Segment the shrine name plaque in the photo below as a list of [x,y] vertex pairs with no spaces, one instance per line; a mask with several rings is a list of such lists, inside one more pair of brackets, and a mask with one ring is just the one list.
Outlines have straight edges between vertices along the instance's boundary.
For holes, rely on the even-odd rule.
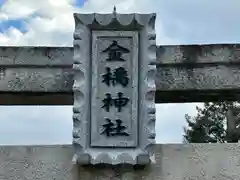
[[80,164],[97,164],[102,163],[115,165],[118,164],[146,164],[150,163],[153,156],[155,144],[155,99],[156,47],[155,22],[156,14],[119,14],[115,11],[111,14],[74,14],[75,23],[73,68],[74,76],[73,91],[74,95],[73,112],[73,145],[74,151],[73,162]]
[[113,32],[109,31],[93,31],[92,46],[92,71],[91,114],[91,146],[100,147],[137,147],[138,119],[138,32],[125,32],[117,31]]

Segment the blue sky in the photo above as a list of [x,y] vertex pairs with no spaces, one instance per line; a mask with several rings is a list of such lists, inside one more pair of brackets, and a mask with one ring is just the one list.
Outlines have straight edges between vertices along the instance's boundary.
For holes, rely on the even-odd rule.
[[87,0],[76,0],[74,4],[74,5],[78,7],[82,7]]
[[[125,13],[140,12],[157,12],[156,24],[157,44],[163,45],[176,44],[195,44],[218,43],[233,43],[240,42],[240,9],[240,1],[234,0],[224,0],[220,1],[216,0],[183,0],[179,1],[157,0],[90,0],[86,1],[60,0],[43,0],[39,1],[27,0],[0,0],[0,46],[6,46],[10,45],[21,46],[72,46],[72,36],[74,28],[73,12],[112,12],[113,5],[117,5],[117,11]],[[1,116],[0,123],[0,144],[59,144],[71,143],[72,119],[72,106],[67,106],[45,107],[44,106],[20,107],[2,107],[0,109]],[[156,105],[157,111],[157,119],[156,130],[158,143],[181,143],[182,139],[183,127],[185,124],[184,114],[188,112],[191,116],[196,114],[195,106],[200,103],[190,104],[168,104]]]
[[[0,22],[0,32],[4,32],[5,31],[11,27],[17,28],[18,29],[23,33],[27,32],[26,23],[27,22],[29,18],[37,17],[38,15],[38,13],[34,13],[24,18],[17,18],[1,21]],[[74,1],[73,6],[78,7],[82,7],[86,1],[87,0],[75,0],[75,3]],[[0,8],[8,1],[6,0],[0,0]]]
[[3,3],[6,1],[4,0],[0,0],[0,6],[4,4]]
[[2,32],[7,31],[5,30],[11,28],[9,27],[14,27],[18,29],[22,32],[25,33],[23,32],[27,32],[27,29],[25,27],[25,20],[27,19],[22,18],[24,19],[9,20],[4,21],[0,22],[0,32]]

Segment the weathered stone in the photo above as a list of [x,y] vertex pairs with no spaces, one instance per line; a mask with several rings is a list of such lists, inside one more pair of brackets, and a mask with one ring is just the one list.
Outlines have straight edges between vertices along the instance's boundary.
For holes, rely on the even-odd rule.
[[[229,44],[225,45],[217,44],[212,45],[194,45],[172,46],[159,46],[157,52],[157,61],[152,63],[157,65],[157,75],[156,82],[157,90],[155,102],[186,102],[220,100],[234,100],[239,99],[240,86],[238,82],[240,78],[239,66],[240,58],[239,52],[240,46],[237,44]],[[13,104],[27,104],[19,99],[24,99],[24,92],[28,93],[28,86],[22,86],[21,93],[19,93],[19,88],[8,89],[9,85],[6,81],[9,77],[9,72],[13,69],[17,71],[22,71],[17,69],[23,69],[31,74],[37,68],[44,68],[48,67],[47,74],[51,77],[55,76],[56,71],[61,71],[54,68],[65,69],[71,69],[73,62],[73,48],[69,47],[0,47],[0,58],[1,56],[0,66],[5,69],[5,76],[0,78],[0,104],[9,104],[8,99],[13,99]],[[62,86],[61,82],[64,81],[63,76],[58,76],[57,85],[55,85],[56,81],[50,80],[47,84],[43,84],[41,79],[35,83],[35,92],[28,95],[28,104],[36,104],[40,103],[49,104],[65,104],[69,105],[73,104],[72,90],[73,80],[72,73],[67,74],[66,82],[67,86]],[[25,84],[33,84],[31,79],[27,76],[23,76],[21,81]],[[39,95],[47,101],[40,102],[35,97]],[[55,93],[55,97],[62,97],[57,99],[50,95],[49,92]],[[43,89],[47,90],[43,94]],[[1,92],[5,92],[8,90],[8,94]],[[49,70],[52,68],[56,70]]]
[[7,68],[5,74],[4,79],[3,77],[0,81],[1,91],[10,92],[22,92],[26,91],[37,92],[68,92],[68,89],[72,86],[72,82],[71,82],[73,75],[71,68],[46,68],[48,67],[42,68],[28,68],[24,67],[22,68]]
[[[73,119],[73,143],[75,151],[74,162],[82,163],[81,154],[90,154],[90,159],[89,164],[97,164],[101,163],[110,164],[148,164],[153,153],[155,141],[155,78],[156,66],[150,64],[156,61],[156,38],[154,28],[156,14],[137,14],[125,15],[112,13],[114,14],[74,14],[75,21],[74,44],[74,61],[73,68],[75,73],[73,86],[74,98],[73,110],[74,114]],[[114,76],[115,80],[122,78],[126,75],[124,82],[116,85],[117,81],[112,82],[112,74],[110,79],[103,79],[106,72],[114,74],[114,70],[121,68],[121,73],[127,73],[119,76]],[[121,104],[117,103],[118,98],[125,98]],[[80,157],[76,161],[76,156]]]
[[196,63],[196,65],[203,63],[203,64],[207,63],[208,64],[218,64],[225,63],[226,65],[230,63],[231,62],[236,63],[240,63],[240,45],[238,44],[208,44],[204,45],[177,45],[163,46],[159,46],[157,52],[157,63],[160,65],[170,65],[176,64],[180,65],[181,63],[185,64],[190,63]]
[[187,179],[212,180],[240,179],[240,164],[239,160],[240,156],[240,144],[231,143],[232,144],[172,144],[156,145],[155,153],[156,159],[156,164],[152,164],[144,167],[133,167],[125,165],[119,166],[107,166],[103,165],[97,166],[83,166],[73,165],[71,161],[74,151],[72,145],[30,146],[0,146],[0,158],[1,162],[0,167],[0,179],[25,179],[30,180],[34,179],[49,180],[57,179],[62,180],[86,180],[101,179],[108,180],[112,179],[117,180],[136,180],[140,179],[145,180],[183,180]]
[[156,80],[157,88],[161,91],[166,91],[189,90],[206,90],[210,89],[213,90],[238,89],[240,86],[240,70],[238,66],[233,66],[229,67],[221,65],[217,67],[207,66],[202,67],[197,67],[189,69],[184,67],[182,68],[175,67],[171,68],[169,67],[159,68],[158,71]]
[[73,48],[69,47],[16,47],[1,47],[0,45],[0,65],[15,66],[59,66],[72,66],[73,60]]
[[[93,32],[93,43],[92,74],[92,92],[91,115],[91,146],[100,147],[136,147],[137,145],[138,129],[136,128],[138,125],[138,82],[138,59],[138,36],[137,32],[122,32],[103,31],[99,32]],[[121,120],[123,127],[126,127],[125,133],[129,135],[128,137],[124,136],[108,137],[104,134],[100,135],[102,131],[102,125],[106,123],[105,117],[110,118],[113,123],[115,123],[116,118]],[[116,108],[111,109],[107,113],[101,106],[103,105],[102,101],[106,97],[106,93],[110,93],[112,98],[116,98],[119,92],[123,93],[123,96],[128,98],[129,102],[126,106],[122,107],[119,113]],[[115,39],[119,46],[128,49],[129,53],[121,55],[126,62],[105,62],[108,57],[108,53],[102,53],[102,51],[108,48],[112,43]],[[103,78],[102,75],[106,74],[106,67],[110,68],[111,77],[113,77],[115,70],[122,67],[126,70],[127,85],[123,82],[124,87],[116,82],[109,79],[109,87],[106,83],[102,82]],[[118,73],[118,78],[124,78],[124,75]],[[113,86],[113,82],[117,84]]]

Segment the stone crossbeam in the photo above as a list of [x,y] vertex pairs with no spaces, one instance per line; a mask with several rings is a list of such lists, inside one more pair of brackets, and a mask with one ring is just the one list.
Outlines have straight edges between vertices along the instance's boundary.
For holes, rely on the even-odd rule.
[[[238,100],[240,88],[240,44],[212,44],[208,45],[187,45],[157,46],[157,62],[151,62],[157,65],[156,85],[157,89],[156,96],[156,103],[173,102],[197,102],[227,100]],[[0,105],[73,105],[73,99],[72,86],[73,84],[73,72],[72,68],[73,58],[73,47],[0,47]]]
[[149,180],[203,180],[240,180],[240,170],[239,161],[240,157],[239,150],[239,143],[205,144],[157,144],[155,150],[156,163],[144,168],[145,167],[138,167],[134,168],[127,166],[113,167],[100,165],[96,167],[92,166],[81,167],[76,165],[73,165],[72,160],[73,149],[71,145],[19,146],[0,146],[1,158],[0,175],[1,179],[8,179],[12,180],[19,179],[29,179],[33,180],[37,179],[42,180],[51,180],[55,179],[60,180],[86,180],[99,179],[132,180],[136,179]]

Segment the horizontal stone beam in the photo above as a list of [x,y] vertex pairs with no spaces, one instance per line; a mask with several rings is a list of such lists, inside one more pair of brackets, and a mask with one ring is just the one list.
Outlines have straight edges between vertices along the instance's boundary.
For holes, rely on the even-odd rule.
[[155,164],[152,164],[146,167],[137,166],[133,167],[129,166],[114,167],[101,165],[97,166],[87,166],[83,167],[72,164],[73,149],[71,145],[59,145],[37,146],[0,146],[0,158],[1,162],[0,171],[0,175],[1,179],[9,179],[13,180],[18,179],[38,179],[42,180],[46,179],[51,180],[55,179],[62,180],[81,180],[104,179],[127,179],[131,180],[135,179],[150,180],[182,180],[187,179],[228,180],[232,179],[236,180],[240,179],[240,172],[239,160],[240,156],[239,151],[240,145],[232,143],[228,144],[209,144],[157,144],[155,150]]
[[72,69],[73,59],[73,48],[69,47],[0,47],[0,104],[5,105],[73,105],[73,99],[72,88],[73,82],[73,73]]
[[[157,64],[156,87],[157,85],[156,103],[177,102],[196,102],[226,100],[238,100],[240,89],[240,44],[214,44],[212,45],[191,45],[169,46],[159,46],[157,50],[157,61],[152,63]],[[72,69],[73,59],[73,47],[0,47],[0,104],[5,105],[32,105],[36,104],[43,105],[72,105],[73,101],[72,95],[73,73]]]
[[159,46],[157,52],[157,60],[156,64],[157,66],[156,85],[157,87],[156,102],[197,102],[229,100],[239,100],[240,84],[240,44],[212,44],[210,45],[191,45],[169,46]]
[[0,46],[0,65],[3,66],[34,66],[41,66],[60,67],[64,66],[71,67],[73,63],[73,48],[71,47],[20,47],[8,46],[6,47]]

